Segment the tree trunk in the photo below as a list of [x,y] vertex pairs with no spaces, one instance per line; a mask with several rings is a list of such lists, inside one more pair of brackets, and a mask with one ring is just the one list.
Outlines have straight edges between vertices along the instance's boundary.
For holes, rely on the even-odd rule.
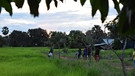
[[126,71],[124,60],[121,60],[121,63],[124,76],[127,76]]
[[124,47],[123,48],[121,58],[116,51],[112,49],[111,45],[109,45],[113,52],[114,52],[121,62],[122,69],[124,76],[127,76],[125,65],[124,60],[124,54],[127,43],[127,37],[125,40]]
[[125,40],[124,46],[122,52],[122,56],[121,60],[123,72],[124,76],[127,76],[126,71],[124,60],[124,54],[127,43],[127,37]]
[[60,47],[58,43],[58,45],[59,55],[59,59],[60,57]]

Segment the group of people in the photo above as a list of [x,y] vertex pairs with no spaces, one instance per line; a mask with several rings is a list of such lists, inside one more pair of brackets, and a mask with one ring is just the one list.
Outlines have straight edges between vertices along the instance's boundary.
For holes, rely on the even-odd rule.
[[84,58],[88,58],[86,57],[90,56],[91,50],[90,52],[90,48],[89,50],[86,46],[83,51],[83,53],[81,49],[82,48],[79,48],[77,53],[76,54],[79,59],[82,55]]
[[[77,54],[77,55],[79,59],[82,55],[83,58],[87,58],[91,56],[92,54],[92,50],[90,50],[90,47],[85,47],[82,53],[81,47],[80,49],[79,47]],[[95,47],[95,52],[94,57],[96,61],[99,61],[100,59],[100,54],[99,56],[100,48],[99,47]]]
[[[93,52],[90,50],[90,48],[85,47],[83,51],[83,54],[81,48],[78,49],[77,56],[79,59],[82,55],[85,59],[86,58],[92,55],[91,53]],[[100,56],[99,52],[100,54],[100,49],[102,49],[98,46],[96,47],[95,48],[95,52],[94,57],[96,61],[99,61],[100,60]],[[49,52],[48,57],[53,57],[53,48],[51,47]],[[133,53],[133,57],[134,69],[135,67],[135,47]]]
[[[79,48],[78,52],[77,56],[78,54],[78,58],[80,58],[82,56],[85,58],[90,56],[92,52],[89,48],[85,47],[83,51],[83,54],[81,48]],[[96,46],[95,48],[95,52],[94,57],[96,61],[99,61],[100,59],[100,53],[99,55],[101,48],[100,46]],[[135,47],[133,53],[133,57],[134,69],[135,67]]]

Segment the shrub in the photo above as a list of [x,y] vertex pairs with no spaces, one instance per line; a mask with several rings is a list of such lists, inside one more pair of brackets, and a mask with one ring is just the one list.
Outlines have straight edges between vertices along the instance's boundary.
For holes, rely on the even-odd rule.
[[114,50],[118,50],[122,48],[122,44],[119,39],[115,39],[112,45]]

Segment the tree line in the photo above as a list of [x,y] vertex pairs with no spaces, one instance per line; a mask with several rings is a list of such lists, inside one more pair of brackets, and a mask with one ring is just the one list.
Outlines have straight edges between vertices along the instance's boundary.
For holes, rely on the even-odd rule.
[[89,30],[85,33],[81,32],[83,31],[77,30],[71,30],[69,34],[68,35],[64,32],[54,31],[50,31],[52,32],[47,33],[47,30],[40,28],[30,29],[29,28],[27,32],[25,32],[18,30],[14,30],[8,35],[7,35],[9,31],[8,28],[9,27],[3,27],[2,30],[3,35],[5,35],[4,37],[0,36],[0,44],[1,48],[3,46],[20,47],[36,47],[34,46],[40,47],[47,46],[51,47],[49,46],[54,46],[56,48],[60,48],[58,47],[62,48],[66,46],[66,47],[75,48],[79,47],[83,47],[88,44],[90,40],[94,39],[93,43],[100,43],[103,37],[104,39],[107,35],[107,34],[103,32],[103,31],[99,25],[95,25],[91,30]]
[[[102,43],[104,38],[111,38],[115,39],[114,43],[115,48],[118,49],[122,48],[120,43],[120,39],[121,40],[125,38],[121,36],[120,35],[117,31],[117,23],[107,23],[106,25],[105,23],[105,28],[106,28],[110,31],[106,33],[104,30],[103,31],[99,25],[93,25],[95,26],[91,28],[93,29],[87,30],[84,34],[82,31],[78,30],[71,30],[69,34],[67,34],[64,32],[54,31],[50,31],[52,32],[47,33],[47,30],[40,28],[30,29],[29,28],[27,32],[25,32],[18,30],[14,30],[8,35],[7,35],[9,31],[8,28],[9,27],[3,27],[2,30],[3,35],[5,35],[4,37],[0,36],[0,44],[1,48],[3,46],[20,47],[48,47],[61,48],[67,47],[72,48],[84,47],[88,45],[99,44],[97,43]],[[131,40],[135,39],[135,36],[129,36],[130,41]]]

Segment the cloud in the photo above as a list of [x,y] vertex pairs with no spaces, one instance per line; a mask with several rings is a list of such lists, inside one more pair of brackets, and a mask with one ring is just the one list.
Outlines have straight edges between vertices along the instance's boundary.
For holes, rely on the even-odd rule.
[[[60,31],[69,33],[69,31],[73,30],[77,30],[86,31],[90,29],[95,25],[104,25],[101,22],[100,18],[100,14],[98,10],[96,14],[92,19],[91,13],[91,9],[89,0],[87,0],[84,6],[82,7],[79,2],[75,2],[72,0],[65,0],[67,1],[63,3],[59,2],[58,8],[55,7],[52,1],[51,6],[51,8],[48,12],[45,5],[45,2],[41,2],[39,9],[40,12],[39,17],[34,18],[33,16],[29,14],[29,10],[26,0],[22,9],[17,9],[17,7],[15,7],[14,3],[12,3],[14,10],[13,8],[14,13],[12,17],[8,16],[10,15],[2,9],[2,14],[0,16],[0,28],[3,28],[1,27],[5,26],[9,27],[11,33],[14,30],[28,31],[26,30],[34,28],[38,28],[40,27],[49,31]],[[112,20],[116,16],[116,12],[111,4],[109,15],[106,21]],[[102,27],[103,29],[103,26]],[[1,32],[1,29],[0,30]]]
[[52,30],[65,32],[69,32],[71,30],[78,30],[76,29],[81,30],[86,30],[86,28],[89,28],[93,26],[90,26],[90,20],[89,16],[85,16],[76,14],[69,14],[70,10],[69,12],[64,12],[54,13],[49,15],[45,14],[41,14],[41,17],[36,20],[37,21],[36,24],[37,26],[43,28],[43,29]]

